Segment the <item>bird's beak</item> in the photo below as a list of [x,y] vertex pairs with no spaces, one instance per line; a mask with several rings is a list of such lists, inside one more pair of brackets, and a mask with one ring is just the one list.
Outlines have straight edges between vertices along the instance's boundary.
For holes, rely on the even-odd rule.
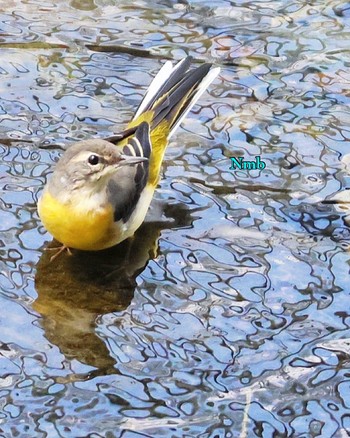
[[132,165],[147,161],[148,161],[148,158],[144,157],[131,156],[125,155],[121,154],[123,155],[120,155],[120,160],[118,164],[120,166],[128,165]]

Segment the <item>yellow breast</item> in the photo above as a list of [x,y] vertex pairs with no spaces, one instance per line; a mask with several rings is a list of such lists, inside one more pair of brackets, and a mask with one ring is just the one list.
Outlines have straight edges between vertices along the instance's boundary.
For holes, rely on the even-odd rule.
[[38,209],[39,215],[46,229],[60,242],[69,247],[84,250],[99,250],[112,246],[116,238],[116,231],[113,216],[112,206],[107,206],[97,210],[87,211],[81,206],[63,204],[59,202],[46,190],[38,203]]

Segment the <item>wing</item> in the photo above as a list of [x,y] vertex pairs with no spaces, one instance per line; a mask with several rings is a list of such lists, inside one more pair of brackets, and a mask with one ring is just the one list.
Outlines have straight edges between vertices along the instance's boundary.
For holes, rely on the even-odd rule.
[[[110,181],[108,185],[109,199],[114,208],[114,221],[122,220],[124,223],[128,221],[136,206],[142,192],[147,183],[149,174],[149,160],[136,165],[122,166],[116,173]],[[118,136],[111,137],[106,140],[114,142],[121,150],[123,154],[131,156],[138,156],[150,158],[152,149],[150,139],[150,128],[148,122],[143,122],[134,129],[126,131]]]

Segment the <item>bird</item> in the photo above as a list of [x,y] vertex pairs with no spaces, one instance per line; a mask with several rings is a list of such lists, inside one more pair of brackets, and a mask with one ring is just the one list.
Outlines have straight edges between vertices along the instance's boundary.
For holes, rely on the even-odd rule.
[[59,159],[38,200],[38,213],[42,223],[46,229],[61,245],[53,258],[64,250],[76,249],[86,251],[99,251],[116,245],[133,236],[144,220],[160,178],[161,166],[169,140],[193,106],[219,73],[221,69],[210,63],[204,63],[195,68],[191,68],[191,57],[187,56],[174,65],[171,61],[165,62],[151,83],[134,116],[125,130],[105,138],[91,138],[77,142],[68,147]]

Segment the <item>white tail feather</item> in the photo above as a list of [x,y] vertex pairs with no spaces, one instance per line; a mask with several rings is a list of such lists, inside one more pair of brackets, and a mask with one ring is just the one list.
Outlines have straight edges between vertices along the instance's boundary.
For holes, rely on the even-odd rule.
[[162,67],[153,80],[150,85],[133,119],[134,121],[142,113],[149,103],[172,74],[187,58],[184,58],[174,66],[171,61],[167,61]]
[[206,90],[211,83],[218,75],[220,71],[220,67],[218,67],[210,70],[206,76],[202,79],[201,83],[200,83],[196,92],[189,103],[187,108],[181,116],[177,121],[175,125],[172,127],[168,137],[169,138],[171,137],[193,107],[200,97]]

